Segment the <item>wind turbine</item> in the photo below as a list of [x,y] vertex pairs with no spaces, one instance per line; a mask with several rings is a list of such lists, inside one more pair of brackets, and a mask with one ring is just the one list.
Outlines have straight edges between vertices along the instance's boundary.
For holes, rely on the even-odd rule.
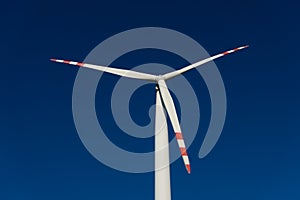
[[156,83],[156,105],[155,128],[155,200],[170,200],[171,198],[170,178],[169,159],[169,149],[168,132],[165,113],[163,107],[165,108],[171,122],[184,164],[187,171],[190,175],[191,169],[189,159],[186,148],[179,122],[174,103],[171,96],[166,83],[167,80],[177,76],[187,71],[226,55],[249,47],[246,45],[218,54],[182,68],[178,70],[162,75],[155,75],[129,70],[121,69],[84,63],[58,59],[50,59],[51,61],[73,65],[97,70],[121,76],[131,78],[144,80]]

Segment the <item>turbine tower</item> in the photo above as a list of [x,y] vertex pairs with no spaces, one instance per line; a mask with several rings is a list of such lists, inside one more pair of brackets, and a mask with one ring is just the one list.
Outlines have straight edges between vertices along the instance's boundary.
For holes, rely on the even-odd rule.
[[155,126],[155,200],[170,200],[171,198],[170,176],[169,157],[169,150],[168,131],[165,113],[164,112],[164,108],[166,110],[175,134],[182,158],[186,169],[189,175],[191,173],[191,169],[188,155],[179,122],[174,103],[173,101],[166,83],[167,80],[177,76],[187,71],[197,67],[218,58],[248,47],[248,44],[216,55],[197,62],[172,72],[161,75],[155,75],[134,71],[103,66],[58,59],[50,59],[51,61],[73,65],[97,70],[121,76],[131,78],[145,80],[156,83],[156,103]]
[[156,86],[156,95],[155,128],[155,200],[171,200],[170,174],[169,161],[169,151],[168,142],[169,144],[168,135],[168,129],[166,117],[164,111],[163,105],[161,99],[158,86]]

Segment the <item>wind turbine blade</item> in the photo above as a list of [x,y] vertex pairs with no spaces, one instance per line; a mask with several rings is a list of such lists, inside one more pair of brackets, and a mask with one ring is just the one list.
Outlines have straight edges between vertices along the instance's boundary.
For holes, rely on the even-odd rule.
[[66,60],[54,59],[49,59],[52,61],[62,63],[79,66],[79,67],[83,67],[97,70],[113,74],[125,77],[139,79],[151,81],[155,81],[156,80],[156,76],[155,75],[139,72],[134,71],[130,70],[120,69],[103,66],[96,65],[78,62],[70,61]]
[[180,69],[163,75],[162,78],[165,80],[172,78],[181,74],[189,70],[197,67],[213,60],[226,55],[246,48],[250,46],[248,45],[244,46],[243,46],[221,53],[216,55],[205,59],[197,62],[193,64],[187,66]]
[[189,174],[190,174],[191,169],[190,168],[190,164],[188,156],[186,149],[185,142],[184,142],[181,130],[179,123],[178,118],[176,111],[175,106],[169,91],[166,84],[164,80],[159,80],[158,83],[160,93],[164,104],[170,119],[173,129],[175,133],[176,137],[180,150],[184,163]]

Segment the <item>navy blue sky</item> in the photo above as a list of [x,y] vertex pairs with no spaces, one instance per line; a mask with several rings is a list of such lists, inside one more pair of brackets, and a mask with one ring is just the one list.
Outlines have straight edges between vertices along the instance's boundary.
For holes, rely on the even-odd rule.
[[[128,29],[149,26],[156,26],[174,29],[188,35],[200,43],[211,55],[240,45],[249,44],[250,48],[239,53],[225,57],[216,61],[223,78],[227,93],[228,107],[226,122],[222,135],[214,150],[203,160],[198,159],[198,151],[205,133],[209,117],[209,101],[204,89],[201,111],[203,122],[196,139],[189,150],[192,166],[192,174],[188,176],[180,159],[171,166],[173,199],[251,199],[293,200],[300,199],[300,147],[299,124],[300,120],[299,65],[299,23],[298,4],[290,0],[282,2],[266,1],[225,1],[145,3],[139,2],[76,2],[44,1],[14,2],[3,4],[1,14],[1,72],[0,177],[0,199],[120,199],[153,199],[154,173],[140,174],[128,174],[113,170],[101,164],[90,155],[80,141],[73,122],[71,105],[73,84],[76,76],[77,68],[50,63],[49,58],[56,57],[82,61],[89,51],[106,38]],[[142,56],[129,55],[128,59],[119,59],[121,66],[132,66],[152,60],[143,60]],[[157,62],[168,63],[177,68],[172,57],[155,52],[149,52]],[[202,79],[192,81],[199,81],[199,89],[205,87]],[[150,150],[150,145],[136,151]],[[142,55],[141,51],[134,55]],[[109,83],[109,77],[105,82]]]

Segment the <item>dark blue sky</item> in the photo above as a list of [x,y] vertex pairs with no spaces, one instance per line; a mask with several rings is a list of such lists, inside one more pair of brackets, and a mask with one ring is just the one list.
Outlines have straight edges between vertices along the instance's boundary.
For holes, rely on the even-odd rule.
[[[300,33],[298,4],[290,0],[282,2],[268,1],[235,1],[171,2],[160,3],[148,2],[90,2],[31,1],[3,3],[1,13],[1,73],[0,178],[0,199],[119,199],[153,199],[154,173],[140,174],[128,174],[110,169],[93,158],[81,143],[75,128],[72,115],[72,89],[78,68],[59,65],[50,62],[49,58],[55,57],[79,60],[83,60],[89,51],[106,38],[125,30],[138,27],[155,26],[173,29],[188,35],[200,43],[211,55],[244,44],[249,44],[250,48],[242,52],[222,58],[216,61],[223,78],[227,93],[228,107],[226,122],[222,135],[214,150],[203,160],[198,159],[198,151],[205,133],[205,123],[210,117],[203,114],[204,126],[200,128],[198,136],[189,150],[192,166],[192,174],[188,176],[180,159],[171,166],[173,199],[252,199],[293,200],[300,199],[300,146],[299,125],[300,119],[299,66],[299,37]],[[132,55],[129,59],[123,59],[123,66],[129,66],[138,61]],[[161,57],[161,63],[170,63],[172,56]],[[143,57],[136,56],[140,65],[144,62]],[[199,79],[199,84],[203,86],[203,81]],[[203,110],[209,114],[209,109]]]

